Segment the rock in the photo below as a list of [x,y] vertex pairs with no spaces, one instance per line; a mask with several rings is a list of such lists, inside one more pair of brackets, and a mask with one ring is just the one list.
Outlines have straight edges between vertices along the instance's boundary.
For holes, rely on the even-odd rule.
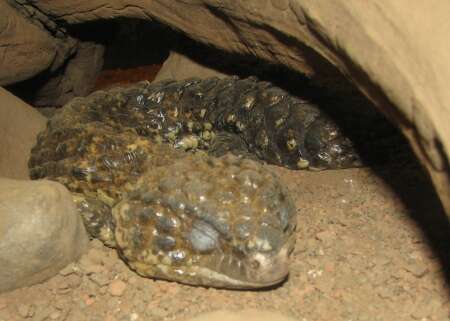
[[171,51],[169,56],[154,79],[154,82],[160,81],[168,79],[181,80],[194,77],[202,78],[215,77],[223,78],[229,75],[227,75],[203,65],[201,65],[188,57],[174,51]]
[[101,265],[97,263],[92,261],[87,255],[85,255],[80,259],[79,264],[80,269],[86,274],[89,275],[95,273],[100,273],[105,272],[105,268]]
[[78,269],[75,265],[74,263],[71,263],[65,267],[61,270],[60,269],[59,273],[61,276],[67,276],[76,273]]
[[318,232],[316,235],[316,239],[320,240],[326,247],[330,247],[334,242],[336,238],[336,233],[332,230],[326,230],[324,231]]
[[72,274],[66,277],[65,278],[69,288],[73,289],[79,287],[82,283],[82,277],[76,274]]
[[24,181],[0,178],[0,267],[0,292],[6,291],[39,283],[53,276],[68,264],[77,259],[87,248],[88,238],[80,217],[77,212],[71,196],[65,187],[58,183],[49,181]]
[[27,164],[32,146],[36,143],[36,135],[46,127],[46,118],[27,104],[11,94],[6,90],[0,87],[0,177],[14,178],[19,179],[28,179],[29,177]]
[[93,248],[100,250],[104,250],[105,249],[105,245],[100,240],[96,239],[92,239],[90,242],[90,247]]
[[428,273],[428,269],[425,265],[415,262],[411,262],[405,266],[405,269],[414,275],[415,277],[420,278],[424,276],[424,275]]
[[100,265],[104,264],[104,262],[103,258],[106,254],[103,250],[95,248],[92,248],[88,251],[87,256],[88,258],[92,263]]
[[108,285],[110,281],[106,273],[97,273],[89,275],[89,279],[98,286],[101,287]]
[[148,311],[148,315],[149,314],[154,317],[158,319],[162,319],[168,316],[168,311],[162,308],[158,307],[153,307]]
[[[43,71],[50,70],[54,70],[63,64],[66,57],[71,55],[76,45],[76,41],[72,38],[68,37],[62,33],[59,33],[60,37],[55,37],[42,26],[38,23],[35,23],[26,17],[27,10],[17,10],[11,6],[12,2],[2,1],[0,3],[0,42],[0,85],[2,86],[10,84],[33,77]],[[36,19],[39,16],[38,11],[28,13]],[[41,13],[40,17],[47,21],[50,20]],[[59,30],[52,30],[55,35]]]
[[[60,68],[54,73],[50,75],[48,80],[43,84],[30,83],[34,87],[33,96],[30,102],[35,106],[62,106],[74,97],[85,96],[92,92],[98,75],[103,65],[103,60],[104,48],[102,45],[90,42],[80,42],[73,57],[69,59],[65,65]],[[22,89],[30,92],[29,85]],[[26,92],[19,97],[27,96]]]
[[283,315],[277,312],[266,311],[258,310],[250,310],[244,310],[237,312],[228,311],[224,310],[216,311],[211,313],[207,313],[201,314],[193,318],[188,319],[185,321],[294,321],[294,319]]
[[113,296],[122,296],[127,287],[126,283],[120,280],[113,280],[109,285],[109,293]]
[[49,318],[52,320],[56,320],[60,318],[62,313],[61,312],[57,310],[54,310],[50,313]]
[[39,309],[38,309],[33,317],[32,321],[43,321],[47,319],[53,311],[52,307],[44,306]]

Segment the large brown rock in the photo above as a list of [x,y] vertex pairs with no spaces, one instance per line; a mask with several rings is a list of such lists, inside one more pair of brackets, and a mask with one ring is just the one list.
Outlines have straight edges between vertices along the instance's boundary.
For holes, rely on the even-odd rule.
[[26,15],[35,17],[41,15],[46,21],[44,13],[34,12],[31,7],[24,7],[20,12],[14,8],[6,1],[0,1],[0,86],[4,86],[10,84],[33,77],[43,71],[48,70],[54,71],[63,64],[68,56],[72,54],[77,44],[75,40],[55,30],[54,35],[47,31],[45,26],[40,22],[36,18],[34,24]]
[[29,179],[28,166],[27,164],[32,146],[36,143],[36,135],[45,128],[47,119],[33,108],[10,93],[6,90],[0,87],[0,177],[14,178],[19,179]]
[[38,283],[51,277],[68,264],[80,257],[87,247],[88,238],[80,217],[76,209],[70,193],[64,186],[58,183],[49,181],[29,181],[0,178],[0,292],[6,291]]
[[430,174],[446,209],[450,214],[450,183],[448,158],[450,151],[450,105],[450,92],[447,88],[450,81],[450,43],[447,39],[450,29],[450,2],[443,0],[433,0],[412,4],[406,0],[367,1],[349,0],[324,1],[310,0],[250,0],[246,1],[218,0],[157,0],[153,1],[135,0],[101,0],[85,1],[81,0],[51,1],[37,0],[32,3],[46,14],[69,24],[120,17],[133,17],[143,19],[155,18],[188,34],[192,38],[234,52],[255,55],[263,59],[285,65],[309,75],[332,76],[332,71],[323,61],[327,60],[352,81],[386,114],[396,122],[408,138],[416,153]]

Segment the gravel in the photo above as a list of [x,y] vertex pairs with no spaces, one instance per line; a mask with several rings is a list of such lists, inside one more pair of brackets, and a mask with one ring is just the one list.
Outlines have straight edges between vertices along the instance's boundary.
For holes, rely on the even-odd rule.
[[[368,169],[360,169],[311,173],[278,169],[283,180],[296,197],[296,203],[299,210],[297,242],[289,279],[283,284],[268,290],[250,291],[234,291],[187,286],[176,283],[143,278],[131,271],[118,257],[116,252],[95,240],[90,242],[90,250],[79,262],[67,266],[56,276],[42,284],[0,295],[0,321],[40,320],[73,321],[85,320],[96,321],[182,320],[215,310],[235,310],[249,309],[277,311],[296,320],[389,320],[413,320],[446,321],[450,319],[450,289],[444,273],[450,261],[440,249],[448,249],[450,233],[440,230],[447,225],[438,220],[433,222],[433,213],[439,210],[438,201],[425,181],[417,181],[413,189],[409,186],[396,190]],[[387,176],[406,182],[418,175],[405,170]],[[429,220],[421,223],[411,218],[411,203],[415,211],[426,213]],[[406,201],[404,195],[427,202],[422,205]],[[341,202],[344,194],[346,202]]]

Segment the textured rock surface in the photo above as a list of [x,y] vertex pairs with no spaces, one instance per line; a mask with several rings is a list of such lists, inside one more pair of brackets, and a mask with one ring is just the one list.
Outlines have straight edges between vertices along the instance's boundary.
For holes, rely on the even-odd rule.
[[4,177],[22,179],[29,179],[27,162],[30,155],[31,147],[35,144],[37,133],[44,129],[46,124],[45,117],[28,105],[4,89],[0,87],[0,177]]
[[6,291],[41,282],[57,274],[59,270],[79,257],[86,248],[88,239],[80,218],[76,210],[69,192],[61,185],[55,182],[43,181],[31,182],[1,178],[0,184],[0,292]]
[[[32,105],[37,106],[62,106],[71,99],[78,96],[85,96],[92,92],[96,79],[103,65],[104,46],[89,42],[80,42],[74,56],[67,61],[67,65],[60,69],[37,91],[33,93]],[[32,91],[28,87],[27,91]]]
[[136,0],[118,1],[97,0],[89,1],[72,0],[63,2],[47,1],[33,1],[33,5],[49,15],[70,24],[117,17],[155,18],[184,31],[192,38],[231,51],[254,55],[270,61],[283,64],[310,75],[330,72],[319,55],[329,61],[348,77],[386,113],[394,119],[409,139],[416,153],[426,167],[448,212],[450,212],[450,180],[448,170],[448,157],[450,150],[449,106],[450,94],[447,87],[450,78],[449,49],[450,43],[446,41],[450,26],[448,15],[450,3],[444,0],[434,0],[411,6],[407,0],[388,0],[381,7],[376,0],[363,4],[355,0],[341,0],[330,2],[321,2],[312,0],[270,1],[253,0],[244,2],[207,0],[203,1],[140,1]]
[[[53,71],[62,65],[67,57],[72,54],[76,46],[76,41],[62,33],[56,29],[56,24],[52,22],[43,14],[28,6],[21,7],[20,11],[15,9],[6,1],[1,1],[0,6],[0,85],[2,86],[10,84],[33,77],[39,73],[48,70]],[[26,16],[33,16],[33,22]]]

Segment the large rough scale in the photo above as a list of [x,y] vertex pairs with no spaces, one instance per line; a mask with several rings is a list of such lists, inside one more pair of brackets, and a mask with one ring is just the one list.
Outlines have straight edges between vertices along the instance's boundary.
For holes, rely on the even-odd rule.
[[138,180],[133,191],[113,209],[116,242],[120,253],[132,268],[142,275],[173,280],[191,284],[211,285],[219,287],[249,288],[277,283],[284,279],[288,272],[288,258],[294,247],[295,209],[286,190],[282,187],[274,174],[252,160],[246,160],[230,155],[219,158],[203,157],[199,155],[192,155],[175,161],[171,165],[154,167]]
[[65,187],[55,182],[45,181],[36,182],[7,179],[1,178],[0,184],[0,292],[6,291],[39,283],[51,277],[69,263],[79,258],[86,248],[88,243],[88,238],[80,218],[72,201],[72,197]]

